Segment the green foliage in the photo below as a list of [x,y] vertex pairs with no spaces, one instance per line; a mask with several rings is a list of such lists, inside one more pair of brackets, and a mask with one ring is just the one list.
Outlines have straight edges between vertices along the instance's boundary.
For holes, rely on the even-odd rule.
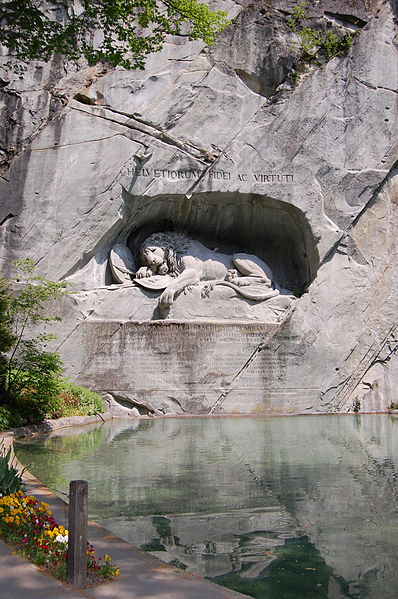
[[297,70],[293,69],[292,70],[290,74],[293,85],[296,85],[298,81],[299,77],[299,74]]
[[49,303],[67,293],[64,283],[56,283],[35,274],[34,263],[30,260],[16,262],[18,274],[18,287],[12,286],[10,281],[0,279],[0,430],[42,421],[46,417],[50,418],[74,415],[93,415],[104,411],[102,396],[62,379],[62,361],[58,353],[46,351],[46,344],[55,337],[51,334],[39,332],[34,328],[38,325],[46,325],[60,319],[54,316],[48,315]]
[[143,68],[146,56],[150,53],[161,50],[166,34],[181,35],[193,40],[201,39],[208,44],[213,44],[217,34],[229,24],[226,13],[222,11],[211,11],[206,5],[194,0],[81,0],[81,12],[69,0],[58,0],[44,4],[39,0],[9,0],[0,4],[0,42],[9,48],[13,55],[22,60],[37,59],[49,60],[53,53],[62,54],[72,60],[83,56],[91,63],[104,60],[114,66],[120,65],[126,68]]
[[66,473],[68,469],[64,467],[72,460],[78,462],[85,459],[103,445],[105,432],[103,427],[97,427],[87,431],[83,434],[75,433],[68,435],[62,435],[51,439],[47,439],[44,444],[35,437],[30,437],[20,444],[17,439],[13,446],[20,463],[29,464],[29,468],[31,472],[50,487],[56,488],[67,493],[70,480]]
[[40,422],[46,417],[52,417],[61,406],[61,400],[59,396],[62,384],[61,376],[62,370],[62,361],[58,353],[42,351],[39,347],[32,350],[26,349],[15,360],[19,368],[10,370],[10,395],[12,399],[14,409],[21,415],[24,424]]
[[171,522],[169,518],[162,516],[153,516],[152,521],[153,525],[159,535],[159,537],[170,537],[171,535]]
[[13,425],[10,424],[11,418],[11,414],[10,410],[9,410],[3,406],[0,406],[0,430],[3,430],[8,428]]
[[11,493],[15,493],[20,490],[24,490],[24,487],[21,475],[12,463],[11,456],[11,448],[7,451],[5,451],[3,443],[0,447],[0,495],[7,495]]
[[359,398],[360,397],[356,397],[354,403],[354,407],[353,409],[354,413],[358,413],[360,410],[361,406],[361,402]]
[[177,558],[173,558],[169,563],[169,565],[170,565],[181,570],[185,570],[184,571],[189,567],[187,565],[182,562]]
[[322,56],[328,60],[334,57],[345,54],[351,46],[353,34],[348,33],[340,37],[330,29],[323,28],[323,29],[305,26],[301,22],[307,18],[306,8],[309,2],[302,2],[293,8],[292,16],[287,20],[288,26],[300,36],[300,47],[303,53],[303,59],[310,61],[318,60]]
[[[15,337],[12,331],[12,318],[10,312],[10,298],[8,286],[6,281],[0,279],[0,403],[5,394],[6,384],[8,369],[8,360],[6,354],[13,346],[15,342]],[[0,412],[0,427],[3,418],[7,416]]]
[[306,7],[308,6],[308,2],[304,1],[297,5],[293,6],[292,15],[287,21],[290,28],[295,31],[299,25],[301,21],[306,18]]
[[301,40],[301,48],[304,54],[308,57],[314,57],[319,52],[324,52],[329,60],[332,57],[345,54],[351,45],[352,41],[352,36],[349,34],[345,35],[340,38],[332,31],[328,30],[325,32],[307,27],[304,27],[298,32]]
[[326,34],[324,41],[324,44],[327,55],[330,58],[334,56],[337,56],[346,54],[352,44],[353,34],[347,34],[339,38],[331,31],[329,29]]
[[[46,314],[48,303],[66,293],[65,285],[48,280],[34,274],[34,263],[30,260],[16,262],[19,286],[13,288],[10,282],[5,280],[0,281],[0,316],[2,321],[3,331],[0,335],[0,405],[3,409],[2,413],[3,419],[15,426],[38,422],[58,409],[60,403],[59,394],[61,382],[62,363],[59,354],[45,350],[46,343],[55,336],[45,333],[35,333],[35,327],[40,324],[47,324],[60,319]],[[12,414],[11,420],[8,414]]]
[[76,415],[93,415],[104,412],[104,405],[102,397],[98,394],[75,384],[63,380],[60,392],[60,406],[54,414],[55,417],[62,417]]
[[15,411],[12,412],[9,408],[0,405],[0,430],[4,430],[15,427],[18,427],[22,425],[22,420],[20,414]]

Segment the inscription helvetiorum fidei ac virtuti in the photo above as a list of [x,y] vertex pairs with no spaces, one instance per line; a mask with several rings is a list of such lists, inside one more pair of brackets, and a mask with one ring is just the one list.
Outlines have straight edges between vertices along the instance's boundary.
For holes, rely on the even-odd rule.
[[371,6],[355,0],[343,12],[339,1],[308,3],[309,25],[338,35],[355,33],[346,54],[308,62],[299,37],[287,23],[294,3],[277,1],[265,9],[262,3],[221,1],[234,23],[221,34],[215,48],[205,48],[203,43],[169,39],[162,53],[151,55],[143,72],[82,65],[33,63],[23,77],[1,74],[4,123],[0,216],[2,271],[11,275],[13,260],[31,256],[40,274],[74,282],[76,292],[63,301],[54,349],[59,350],[67,368],[67,375],[142,413],[281,413],[349,411],[359,403],[367,411],[386,409],[398,381],[397,338],[397,140],[397,53],[395,35],[396,6],[390,1],[376,0]]

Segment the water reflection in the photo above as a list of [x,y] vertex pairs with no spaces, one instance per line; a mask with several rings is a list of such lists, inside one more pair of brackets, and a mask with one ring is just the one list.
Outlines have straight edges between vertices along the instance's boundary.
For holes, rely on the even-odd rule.
[[294,599],[298,597],[338,599],[345,597],[383,599],[396,598],[398,504],[397,499],[398,421],[384,415],[264,418],[169,419],[135,422],[117,421],[83,430],[66,429],[55,435],[25,440],[18,444],[17,452],[22,462],[30,465],[31,471],[50,487],[66,493],[69,479],[87,479],[90,487],[90,515],[118,535],[179,567],[195,572],[247,594],[264,599]]

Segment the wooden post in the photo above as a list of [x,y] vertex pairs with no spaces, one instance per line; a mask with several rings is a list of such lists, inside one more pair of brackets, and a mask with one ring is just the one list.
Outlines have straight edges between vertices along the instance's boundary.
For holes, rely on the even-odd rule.
[[67,573],[67,579],[69,583],[81,588],[86,584],[87,576],[86,569],[87,557],[87,530],[88,508],[88,483],[83,480],[75,480],[70,482],[69,493],[68,544]]

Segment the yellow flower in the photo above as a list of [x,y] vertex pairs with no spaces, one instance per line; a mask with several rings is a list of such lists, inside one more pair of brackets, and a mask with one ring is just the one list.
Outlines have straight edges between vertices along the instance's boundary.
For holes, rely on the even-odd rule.
[[111,557],[107,554],[104,554],[104,561],[106,562],[111,561]]
[[118,569],[120,568],[116,569],[113,573],[114,576],[118,576],[120,573],[120,569]]

